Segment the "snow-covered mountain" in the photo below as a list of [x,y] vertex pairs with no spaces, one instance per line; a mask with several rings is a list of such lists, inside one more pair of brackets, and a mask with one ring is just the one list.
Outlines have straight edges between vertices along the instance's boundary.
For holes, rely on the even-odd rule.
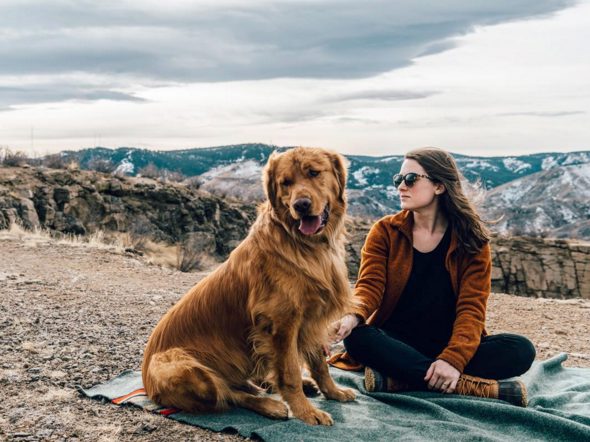
[[482,208],[488,219],[496,219],[503,216],[500,222],[494,226],[494,230],[502,234],[539,235],[554,237],[579,238],[590,238],[590,162],[573,166],[557,166],[510,182],[488,191]]
[[[584,188],[586,181],[582,178],[590,163],[590,151],[566,153],[542,153],[530,155],[499,157],[478,157],[454,154],[458,165],[465,177],[471,182],[479,182],[489,193],[484,205],[487,215],[504,214],[504,219],[497,227],[501,232],[567,236],[571,234],[590,239],[589,228],[588,196]],[[99,148],[62,152],[63,157],[77,160],[83,168],[89,168],[98,160],[110,162],[119,173],[134,175],[151,163],[163,172],[179,172],[188,177],[197,176],[202,188],[217,195],[233,197],[248,201],[262,200],[261,171],[272,151],[288,149],[262,144],[238,145],[170,151],[155,151],[131,148],[108,149]],[[349,166],[348,187],[350,214],[361,218],[374,219],[399,210],[399,199],[391,181],[393,175],[399,171],[403,159],[401,155],[376,157],[347,155]],[[550,184],[556,180],[562,184]]]

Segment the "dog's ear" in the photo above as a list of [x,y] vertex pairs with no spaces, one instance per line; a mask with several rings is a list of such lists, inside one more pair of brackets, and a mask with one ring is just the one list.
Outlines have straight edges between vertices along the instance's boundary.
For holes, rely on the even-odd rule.
[[267,198],[270,202],[274,208],[277,195],[276,173],[276,169],[277,159],[279,155],[276,151],[273,151],[268,160],[263,173],[263,187],[265,191]]
[[332,164],[333,172],[337,178],[339,186],[339,200],[344,202],[345,198],[345,191],[347,179],[347,170],[348,164],[346,160],[343,156],[339,154],[334,152],[329,153],[330,160]]

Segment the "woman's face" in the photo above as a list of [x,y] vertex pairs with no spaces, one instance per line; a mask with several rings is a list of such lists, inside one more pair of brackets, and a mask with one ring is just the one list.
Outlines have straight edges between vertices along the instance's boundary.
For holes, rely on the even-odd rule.
[[[433,204],[436,197],[444,191],[444,187],[440,184],[436,184],[427,178],[421,177],[409,188],[403,180],[398,189],[402,209],[413,210],[417,210],[425,208]],[[404,159],[400,172],[403,176],[412,172],[421,175],[428,175],[421,165],[417,161],[410,159]]]

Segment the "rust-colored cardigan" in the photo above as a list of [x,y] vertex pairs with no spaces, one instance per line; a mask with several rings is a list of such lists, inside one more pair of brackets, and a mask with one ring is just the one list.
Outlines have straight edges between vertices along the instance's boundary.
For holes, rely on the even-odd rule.
[[[411,273],[413,252],[412,230],[414,221],[412,212],[404,210],[394,215],[386,216],[373,225],[368,235],[361,253],[361,265],[354,293],[357,306],[354,312],[361,317],[369,325],[380,327],[391,315],[403,291]],[[485,316],[487,300],[491,289],[491,256],[489,243],[485,245],[476,256],[459,253],[456,234],[453,230],[449,247],[445,260],[445,266],[450,275],[454,293],[457,297],[456,310],[456,317],[451,338],[447,346],[437,358],[444,360],[462,372],[475,353],[480,343],[481,336],[486,334],[485,327]],[[328,362],[332,365],[347,370],[359,370],[364,367],[357,363],[346,353],[332,355]]]

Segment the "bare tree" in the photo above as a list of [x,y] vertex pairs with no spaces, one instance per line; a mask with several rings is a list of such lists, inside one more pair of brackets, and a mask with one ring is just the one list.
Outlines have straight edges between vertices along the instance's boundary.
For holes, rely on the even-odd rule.
[[42,163],[45,167],[53,169],[64,169],[68,168],[69,163],[62,155],[58,154],[51,154],[45,156]]
[[161,172],[160,170],[154,163],[150,162],[150,163],[142,168],[138,170],[138,175],[149,178],[156,179],[160,177],[161,176]]
[[24,152],[20,151],[13,152],[10,148],[3,148],[0,153],[1,164],[8,167],[20,167],[28,163],[28,157]]

